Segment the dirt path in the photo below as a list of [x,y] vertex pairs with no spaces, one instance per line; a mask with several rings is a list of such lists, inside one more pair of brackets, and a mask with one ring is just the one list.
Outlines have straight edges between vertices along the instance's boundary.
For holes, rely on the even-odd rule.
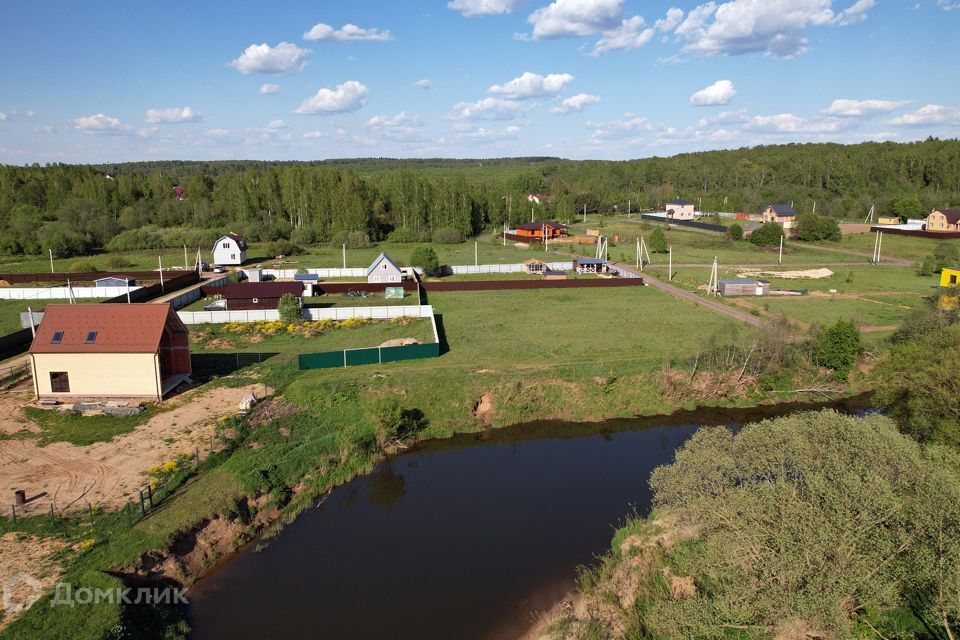
[[0,583],[5,591],[4,596],[10,598],[10,606],[0,618],[0,630],[10,623],[16,618],[42,593],[53,588],[62,573],[61,567],[50,557],[68,545],[58,540],[11,532],[0,536]]
[[[105,508],[119,508],[138,495],[138,490],[147,483],[146,472],[152,467],[183,454],[199,453],[202,458],[214,445],[214,424],[219,417],[237,412],[241,399],[250,391],[262,397],[265,388],[259,384],[236,388],[221,387],[188,391],[164,404],[168,408],[131,432],[108,441],[82,447],[60,441],[41,448],[31,437],[0,440],[0,505],[9,511],[15,489],[26,490],[28,499],[39,495],[23,509],[28,513],[49,511],[52,501],[57,510],[86,509],[88,504]],[[0,403],[0,433],[9,434],[36,428],[17,407],[17,399],[6,395]]]
[[750,314],[709,299],[664,282],[645,273],[641,274],[638,270],[623,264],[615,263],[618,269],[641,275],[646,283],[674,296],[691,302],[716,312],[757,327],[761,326],[763,320]]

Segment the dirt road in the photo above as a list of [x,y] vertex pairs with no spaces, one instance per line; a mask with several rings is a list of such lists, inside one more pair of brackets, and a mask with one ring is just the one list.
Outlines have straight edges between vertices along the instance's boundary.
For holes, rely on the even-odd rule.
[[116,437],[112,440],[82,447],[63,442],[56,442],[43,447],[37,445],[36,440],[19,432],[38,430],[25,416],[20,407],[30,402],[29,388],[0,396],[0,435],[19,434],[12,439],[0,440],[0,505],[9,511],[15,489],[26,490],[28,498],[40,496],[23,508],[23,512],[48,512],[52,501],[58,511],[86,509],[88,504],[105,508],[119,508],[138,495],[138,489],[146,485],[148,469],[182,454],[199,453],[201,459],[214,444],[213,425],[222,416],[235,413],[242,398],[250,392],[262,397],[265,388],[259,384],[236,388],[201,388],[187,392],[165,403],[168,408],[133,431]]

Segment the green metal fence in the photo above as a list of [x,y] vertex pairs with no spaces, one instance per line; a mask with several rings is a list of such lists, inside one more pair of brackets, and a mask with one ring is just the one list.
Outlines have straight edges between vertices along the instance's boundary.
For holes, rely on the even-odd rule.
[[383,363],[416,359],[439,357],[440,353],[440,345],[436,343],[386,347],[373,347],[307,354],[301,354],[298,359],[300,370],[351,366]]

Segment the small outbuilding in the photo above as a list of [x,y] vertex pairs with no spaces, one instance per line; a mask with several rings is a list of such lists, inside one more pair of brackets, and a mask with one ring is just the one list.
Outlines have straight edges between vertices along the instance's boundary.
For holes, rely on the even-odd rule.
[[529,274],[541,275],[548,271],[547,263],[541,260],[535,258],[531,258],[524,261],[523,266],[523,272]]
[[734,279],[720,279],[718,285],[718,291],[721,296],[731,297],[734,296],[756,296],[767,295],[769,292],[769,282],[764,280],[757,280],[746,278],[738,278]]
[[606,269],[607,262],[605,260],[596,258],[578,258],[573,261],[574,270],[579,274],[586,274],[591,273],[596,274],[604,272]]
[[94,280],[95,287],[117,287],[136,286],[136,280],[133,278],[125,276],[106,276],[108,277],[99,278]]
[[403,281],[403,271],[384,253],[380,253],[367,269],[367,279],[368,283],[398,283]]
[[788,204],[770,204],[761,213],[762,218],[764,223],[771,222],[775,222],[781,225],[785,231],[790,229],[795,225],[796,213],[792,205]]
[[556,221],[544,221],[540,222],[532,222],[519,225],[516,229],[516,235],[536,241],[541,241],[545,238],[549,240],[567,236],[568,234],[568,229],[566,225]]
[[877,223],[880,225],[899,225],[902,221],[900,216],[890,214],[892,215],[882,215],[878,216]]
[[675,199],[665,203],[666,214],[668,219],[679,220],[693,220],[695,215],[695,202],[684,199]]
[[226,300],[226,307],[227,311],[244,310],[264,310],[277,309],[280,298],[287,293],[301,299],[304,295],[305,285],[301,282],[283,282],[272,281],[268,282],[247,282],[232,284],[222,287],[205,289],[205,294],[220,294]]
[[247,260],[247,244],[244,238],[238,234],[228,233],[217,240],[213,247],[213,263],[216,265],[241,265]]
[[943,268],[941,274],[939,304],[940,308],[950,310],[957,308],[958,302],[957,288],[960,287],[960,267]]
[[122,398],[159,400],[191,376],[191,364],[187,329],[169,304],[119,304],[51,304],[46,307],[43,319],[30,346],[29,355],[34,381],[34,391],[38,399],[103,399]]
[[566,272],[561,270],[556,270],[546,269],[542,274],[544,280],[563,280],[567,279]]

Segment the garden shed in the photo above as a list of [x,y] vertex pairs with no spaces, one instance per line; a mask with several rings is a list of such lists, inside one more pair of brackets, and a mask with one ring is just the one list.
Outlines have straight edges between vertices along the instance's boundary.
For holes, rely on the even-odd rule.
[[767,295],[769,292],[769,282],[762,280],[757,280],[746,278],[737,278],[735,279],[723,279],[719,280],[718,289],[719,294],[723,296],[756,296]]

